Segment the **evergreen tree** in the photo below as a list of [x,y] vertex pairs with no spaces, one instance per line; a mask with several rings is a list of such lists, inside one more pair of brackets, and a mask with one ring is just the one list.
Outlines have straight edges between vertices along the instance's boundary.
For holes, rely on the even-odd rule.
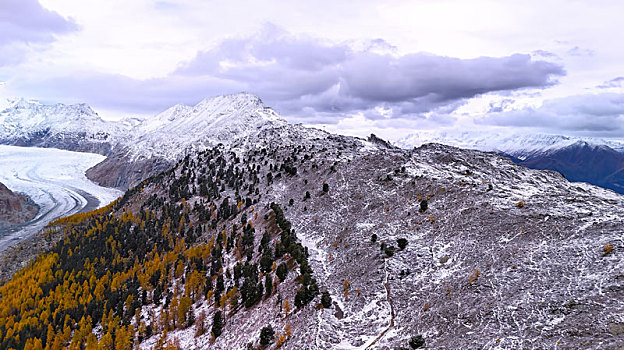
[[215,338],[217,338],[220,334],[221,336],[223,326],[224,326],[222,317],[222,313],[221,311],[217,311],[214,315],[213,319],[213,323],[211,331]]
[[271,271],[273,263],[273,253],[270,248],[265,250],[259,262],[260,264],[261,271],[266,274],[267,274]]
[[284,282],[288,275],[288,269],[285,263],[281,263],[277,268],[276,273],[277,276],[280,280],[280,282]]
[[421,336],[422,335],[412,336],[409,342],[410,347],[413,349],[415,349],[423,347],[425,345],[425,341],[424,338]]
[[330,308],[332,304],[332,300],[330,295],[328,291],[325,291],[322,293],[321,302],[324,308]]
[[268,298],[272,293],[272,276],[269,274],[267,274],[265,278],[265,294]]
[[408,243],[407,239],[403,238],[399,238],[398,240],[397,238],[397,243],[400,249],[402,250],[406,248],[408,244]]

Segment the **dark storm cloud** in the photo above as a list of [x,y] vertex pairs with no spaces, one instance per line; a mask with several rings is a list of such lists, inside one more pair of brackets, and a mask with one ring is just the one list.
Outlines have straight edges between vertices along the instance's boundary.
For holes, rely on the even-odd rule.
[[[543,61],[533,61],[529,55],[514,55],[500,58],[486,57],[463,59],[423,54],[411,54],[400,56],[390,54],[397,49],[380,39],[372,40],[365,50],[357,51],[345,44],[329,44],[316,39],[295,37],[269,25],[261,34],[250,38],[226,40],[210,51],[201,52],[192,60],[180,68],[177,73],[185,75],[207,75],[241,82],[247,86],[246,90],[256,92],[290,115],[302,112],[350,112],[366,110],[378,106],[392,108],[396,115],[423,113],[488,92],[514,90],[531,87],[545,87],[554,84],[553,78],[565,74],[561,66]],[[379,53],[384,50],[389,53]]]
[[0,5],[0,65],[14,64],[20,62],[31,44],[47,44],[54,41],[56,35],[62,34],[77,30],[77,25],[72,21],[64,18],[57,13],[44,9],[37,0],[1,0]]
[[572,96],[555,99],[547,100],[539,108],[528,108],[520,110],[489,114],[479,119],[478,123],[491,125],[502,126],[541,128],[546,130],[575,132],[590,135],[620,137],[624,136],[624,94],[608,93],[594,94]]
[[[141,81],[112,76],[108,82],[106,77],[74,74],[72,78],[56,79],[52,82],[39,82],[39,87],[48,86],[48,90],[69,89],[80,96],[89,97],[88,102],[118,109],[122,105],[137,110],[145,108],[144,112],[154,112],[180,102],[196,102],[207,96],[238,91],[248,91],[261,96],[263,100],[283,114],[299,119],[336,114],[336,122],[345,114],[370,111],[378,106],[390,111],[383,118],[414,116],[440,109],[452,110],[468,99],[484,93],[496,91],[510,91],[526,88],[543,88],[556,83],[556,77],[566,74],[561,66],[518,54],[500,58],[486,57],[463,59],[424,54],[396,55],[396,48],[381,39],[373,39],[358,50],[347,44],[328,43],[315,38],[294,36],[272,25],[267,25],[260,33],[252,37],[227,39],[212,49],[200,52],[191,60],[181,65],[175,72],[164,78]],[[374,113],[364,113],[374,119]],[[75,85],[83,87],[76,90]]]

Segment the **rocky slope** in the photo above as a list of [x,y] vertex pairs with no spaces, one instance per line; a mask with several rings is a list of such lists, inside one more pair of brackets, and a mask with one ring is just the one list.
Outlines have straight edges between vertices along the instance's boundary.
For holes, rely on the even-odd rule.
[[0,183],[0,230],[4,227],[22,223],[31,220],[36,216],[38,209],[36,205],[26,197],[12,192],[4,184]]
[[[226,144],[189,154],[170,170],[141,183],[108,209],[55,224],[54,230],[67,236],[49,253],[0,289],[3,300],[0,316],[2,334],[44,334],[44,329],[25,329],[7,319],[12,315],[23,320],[48,314],[51,327],[45,338],[60,344],[118,341],[148,349],[169,345],[184,349],[248,349],[270,342],[265,348],[306,349],[391,349],[414,346],[438,349],[543,349],[618,349],[624,342],[624,281],[622,260],[624,199],[618,194],[586,184],[570,183],[558,173],[528,169],[496,154],[431,144],[408,150],[393,148],[376,138],[366,140],[329,134],[295,125],[266,125]],[[50,308],[65,306],[61,286],[86,285],[83,296],[69,298],[78,302],[63,319],[37,302],[57,286]],[[41,284],[43,293],[33,297],[37,306],[22,306],[18,286]],[[81,310],[103,310],[105,314],[94,312],[90,328],[81,321]],[[60,272],[49,278],[37,271],[76,271],[76,281]],[[277,275],[282,263],[289,273],[282,279]],[[13,338],[5,336],[2,344],[19,345]],[[108,295],[106,306],[97,295]],[[269,325],[275,333],[263,332]]]

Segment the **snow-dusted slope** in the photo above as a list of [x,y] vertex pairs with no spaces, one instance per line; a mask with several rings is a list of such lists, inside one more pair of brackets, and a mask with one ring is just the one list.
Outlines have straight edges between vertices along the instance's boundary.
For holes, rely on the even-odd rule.
[[105,154],[118,142],[123,141],[129,133],[130,127],[121,123],[104,121],[87,104],[66,105],[62,104],[46,105],[33,101],[18,99],[10,103],[8,107],[0,111],[0,143],[18,145],[51,147]]
[[510,156],[517,163],[533,169],[545,169],[554,170],[562,174],[571,181],[580,182],[586,182],[624,194],[624,140],[612,139],[570,137],[568,136],[544,134],[516,134],[500,132],[437,132],[418,132],[398,141],[398,145],[404,148],[409,148],[427,143],[438,143],[466,149],[474,149],[484,151],[491,151]]

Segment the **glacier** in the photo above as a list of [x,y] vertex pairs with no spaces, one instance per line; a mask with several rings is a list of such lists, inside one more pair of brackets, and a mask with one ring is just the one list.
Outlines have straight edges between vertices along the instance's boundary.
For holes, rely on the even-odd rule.
[[26,194],[40,207],[39,214],[31,221],[8,230],[0,231],[0,251],[24,240],[36,233],[48,223],[56,218],[94,209],[107,205],[122,194],[120,190],[98,186],[85,177],[86,170],[105,159],[103,155],[68,151],[51,148],[43,148],[0,145],[0,181],[13,191]]

